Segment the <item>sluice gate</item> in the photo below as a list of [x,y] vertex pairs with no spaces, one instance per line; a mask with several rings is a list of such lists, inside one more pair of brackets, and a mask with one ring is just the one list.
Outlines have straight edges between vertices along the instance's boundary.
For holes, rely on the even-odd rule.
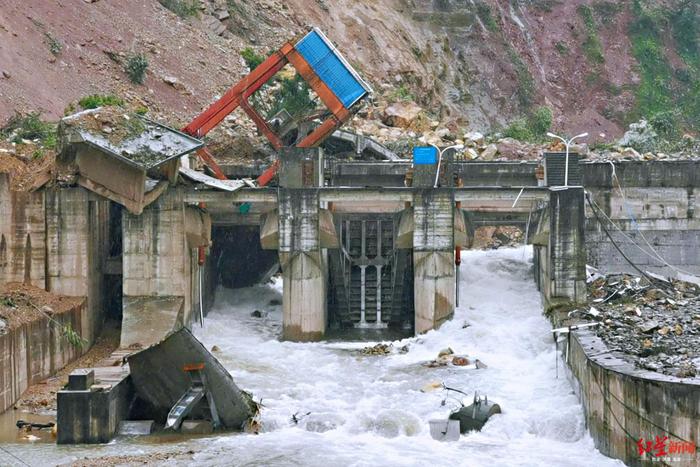
[[378,213],[380,214],[335,214],[335,224],[339,239],[339,247],[329,255],[329,325],[331,329],[362,328],[384,329],[388,327],[406,329],[412,329],[413,314],[412,299],[412,263],[409,251],[396,248],[396,215]]

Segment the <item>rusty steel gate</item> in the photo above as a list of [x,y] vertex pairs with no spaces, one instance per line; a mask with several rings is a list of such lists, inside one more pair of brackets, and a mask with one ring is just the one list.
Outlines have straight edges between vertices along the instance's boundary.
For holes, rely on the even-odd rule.
[[351,327],[380,329],[389,327],[410,329],[413,325],[412,270],[411,250],[399,250],[394,247],[395,231],[398,221],[392,214],[335,214],[335,221],[341,248],[332,251],[329,258],[330,264],[329,325],[333,328],[346,328]]

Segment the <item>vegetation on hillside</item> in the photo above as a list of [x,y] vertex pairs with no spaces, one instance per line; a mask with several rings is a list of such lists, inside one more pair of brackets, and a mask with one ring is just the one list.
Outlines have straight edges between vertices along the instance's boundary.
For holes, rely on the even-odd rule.
[[131,82],[135,84],[143,84],[145,79],[145,74],[149,64],[145,55],[140,53],[136,53],[127,57],[124,67],[124,69]]
[[183,19],[194,16],[198,16],[200,9],[200,4],[199,0],[158,0],[161,5],[173,12]]
[[[687,0],[680,2],[675,10],[656,6],[654,1],[633,0],[633,9],[634,18],[629,31],[634,55],[638,63],[641,81],[636,90],[636,105],[630,115],[630,119],[648,118],[656,131],[668,139],[678,138],[684,130],[699,131],[700,125],[700,2]],[[668,53],[675,53],[680,57],[682,65],[674,68],[669,58]],[[675,50],[669,52],[666,48],[667,32],[671,33]]]
[[553,119],[552,110],[544,106],[538,108],[532,113],[525,118],[519,119],[511,123],[503,132],[504,136],[516,139],[522,141],[530,141],[535,142],[542,141],[551,127]]

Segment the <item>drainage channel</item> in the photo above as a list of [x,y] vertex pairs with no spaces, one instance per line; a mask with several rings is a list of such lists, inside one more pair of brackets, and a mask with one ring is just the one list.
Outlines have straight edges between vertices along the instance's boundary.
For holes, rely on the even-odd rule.
[[[453,320],[424,335],[393,342],[389,355],[364,355],[358,350],[375,343],[357,342],[290,343],[276,339],[281,330],[281,283],[236,290],[219,289],[215,306],[202,329],[196,329],[197,335],[231,372],[236,382],[262,400],[262,434],[226,434],[195,439],[173,439],[165,445],[136,438],[119,438],[111,445],[88,447],[59,447],[48,445],[5,444],[15,455],[44,464],[67,462],[84,457],[190,451],[186,460],[170,459],[168,465],[245,465],[249,466],[292,465],[365,465],[588,466],[623,465],[598,453],[586,431],[581,406],[565,376],[555,377],[555,353],[548,321],[542,316],[540,299],[532,281],[530,248],[465,252],[461,266],[461,302]],[[446,417],[460,402],[451,397],[442,405],[445,395],[441,390],[420,391],[441,382],[470,394],[476,391],[501,405],[503,413],[492,417],[482,431],[465,435],[455,442],[442,442],[431,439],[428,420]],[[423,365],[448,346],[457,354],[482,361],[488,368],[448,366],[431,368]]]

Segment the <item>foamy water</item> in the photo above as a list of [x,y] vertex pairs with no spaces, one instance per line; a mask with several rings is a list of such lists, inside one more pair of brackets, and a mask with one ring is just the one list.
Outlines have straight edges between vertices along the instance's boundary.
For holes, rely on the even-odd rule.
[[[35,452],[48,461],[67,460],[88,455],[136,454],[150,451],[192,449],[196,465],[284,466],[288,465],[419,466],[431,465],[508,466],[590,466],[623,465],[598,453],[585,429],[582,408],[560,366],[559,379],[555,379],[555,351],[548,322],[541,314],[542,304],[532,281],[530,248],[465,252],[461,269],[461,298],[454,319],[434,332],[392,343],[395,348],[408,345],[409,353],[384,356],[363,356],[356,350],[369,343],[323,343],[303,344],[277,341],[281,326],[281,306],[273,304],[281,298],[281,283],[238,290],[220,290],[203,329],[195,328],[195,334],[210,348],[215,345],[220,349],[215,354],[230,371],[239,386],[253,393],[265,405],[262,414],[263,431],[260,435],[230,434],[160,446],[123,439],[101,448],[39,446]],[[437,442],[430,437],[428,420],[446,417],[459,403],[451,399],[442,407],[443,391],[423,392],[419,390],[432,382],[442,382],[470,394],[477,390],[499,404],[504,412],[491,418],[482,431],[463,436],[456,442]],[[458,367],[426,368],[420,364],[435,358],[440,350],[447,347],[488,364],[488,369],[477,370]],[[265,318],[251,318],[252,310],[267,311]],[[291,419],[294,413],[301,419],[296,425]]]

